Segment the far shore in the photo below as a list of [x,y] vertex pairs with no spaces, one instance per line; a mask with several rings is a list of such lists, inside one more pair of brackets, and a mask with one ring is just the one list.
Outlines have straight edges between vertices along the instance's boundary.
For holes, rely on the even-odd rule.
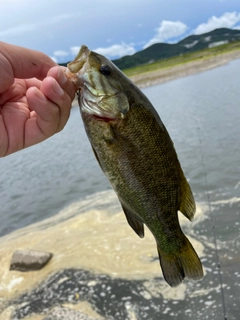
[[215,56],[205,57],[202,59],[195,60],[184,63],[179,64],[172,66],[162,68],[152,71],[150,71],[132,76],[128,77],[139,87],[142,88],[166,82],[179,78],[195,74],[219,67],[224,65],[231,61],[236,59],[240,59],[240,50],[235,50],[228,52],[219,54]]
[[[240,50],[235,50],[227,52],[208,57],[206,56],[202,59],[192,60],[184,63],[180,63],[173,66],[169,66],[157,69],[153,71],[149,71],[137,74],[129,77],[139,88],[143,88],[163,83],[184,77],[196,74],[225,65],[233,60],[240,59]],[[77,95],[74,100],[73,105],[77,102]]]

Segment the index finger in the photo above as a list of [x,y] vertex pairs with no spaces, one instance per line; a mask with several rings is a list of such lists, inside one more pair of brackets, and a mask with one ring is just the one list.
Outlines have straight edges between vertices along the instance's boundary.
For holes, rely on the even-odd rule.
[[38,51],[0,42],[0,67],[1,71],[0,80],[0,93],[4,92],[8,88],[13,84],[14,78],[19,78],[24,79],[31,78],[35,77],[41,80],[46,77],[47,73],[51,67],[55,66],[56,64],[52,59],[43,53]]

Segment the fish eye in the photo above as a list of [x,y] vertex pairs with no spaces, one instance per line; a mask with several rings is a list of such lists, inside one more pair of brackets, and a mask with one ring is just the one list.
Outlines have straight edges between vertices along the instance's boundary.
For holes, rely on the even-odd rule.
[[105,76],[109,76],[111,74],[111,70],[109,66],[107,65],[101,65],[100,68],[100,72]]

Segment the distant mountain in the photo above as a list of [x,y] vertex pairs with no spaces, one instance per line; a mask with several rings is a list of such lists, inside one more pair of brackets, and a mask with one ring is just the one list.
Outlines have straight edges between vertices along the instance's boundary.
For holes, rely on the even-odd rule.
[[[113,63],[117,65],[121,70],[126,69],[140,65],[145,64],[164,59],[196,51],[235,41],[240,41],[240,30],[236,30],[225,28],[219,28],[207,33],[199,35],[193,35],[189,36],[175,44],[159,43],[154,44],[151,46],[132,55],[125,56],[119,59],[113,60]],[[62,66],[66,66],[68,64],[63,62]]]
[[198,51],[204,49],[213,47],[218,45],[240,40],[240,30],[234,30],[226,28],[220,28],[207,33],[199,35],[192,35],[187,37],[179,42],[175,44],[159,43],[154,44],[149,47],[130,56],[125,56],[119,59],[113,60],[114,64],[115,64],[121,69],[126,69],[137,66],[143,64],[151,63],[155,61],[164,59],[180,55],[191,52]]

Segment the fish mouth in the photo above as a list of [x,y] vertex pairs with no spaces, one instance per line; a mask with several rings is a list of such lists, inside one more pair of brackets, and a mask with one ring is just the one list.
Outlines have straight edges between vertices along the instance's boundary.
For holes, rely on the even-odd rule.
[[119,94],[117,93],[111,95],[107,95],[104,93],[100,93],[85,79],[84,75],[78,80],[81,81],[81,86],[79,94],[79,98],[78,100],[80,108],[83,112],[88,114],[92,116],[97,120],[106,122],[119,120],[125,117],[124,109],[122,112],[117,111],[113,112],[113,110],[104,108],[104,102],[108,99],[113,99]]
[[99,97],[105,95],[103,94],[99,94],[96,89],[92,86],[90,81],[91,81],[88,77],[88,72],[91,68],[91,65],[89,61],[89,57],[91,54],[91,52],[86,45],[82,45],[78,54],[75,59],[71,62],[67,64],[67,70],[66,75],[71,78],[78,90],[79,89],[88,89],[95,97]]
[[[78,54],[75,59],[67,64],[67,68],[65,72],[66,76],[71,79],[71,80],[75,85],[77,90],[83,88],[86,82],[84,78],[83,80],[83,76],[89,67],[88,61],[88,57],[91,51],[84,45],[82,45]],[[90,84],[91,83],[87,84],[90,85]]]
[[[81,112],[93,118],[98,121],[102,121],[106,122],[115,121],[119,120],[119,115],[113,115],[113,113],[107,111],[99,106],[99,105],[104,97],[104,95],[98,96],[100,95],[95,95],[89,90],[87,86],[84,85],[82,89],[80,89],[81,92],[79,93],[78,100]],[[120,118],[123,118],[122,114],[121,116],[120,114]]]
[[76,89],[79,93],[78,100],[80,108],[82,113],[92,116],[97,120],[107,122],[122,119],[129,108],[119,108],[119,102],[115,108],[114,106],[114,101],[118,102],[123,100],[122,95],[123,95],[118,85],[116,87],[107,81],[105,82],[101,80],[101,74],[98,72],[101,64],[101,60],[97,53],[91,51],[83,44],[78,54],[74,60],[67,65],[68,69],[67,75],[75,85]]
[[84,68],[85,65],[88,60],[88,57],[91,51],[84,45],[82,45],[78,54],[75,59],[71,62],[67,64],[67,67],[70,72],[74,74],[81,73],[79,74],[83,74],[86,70],[86,67]]

